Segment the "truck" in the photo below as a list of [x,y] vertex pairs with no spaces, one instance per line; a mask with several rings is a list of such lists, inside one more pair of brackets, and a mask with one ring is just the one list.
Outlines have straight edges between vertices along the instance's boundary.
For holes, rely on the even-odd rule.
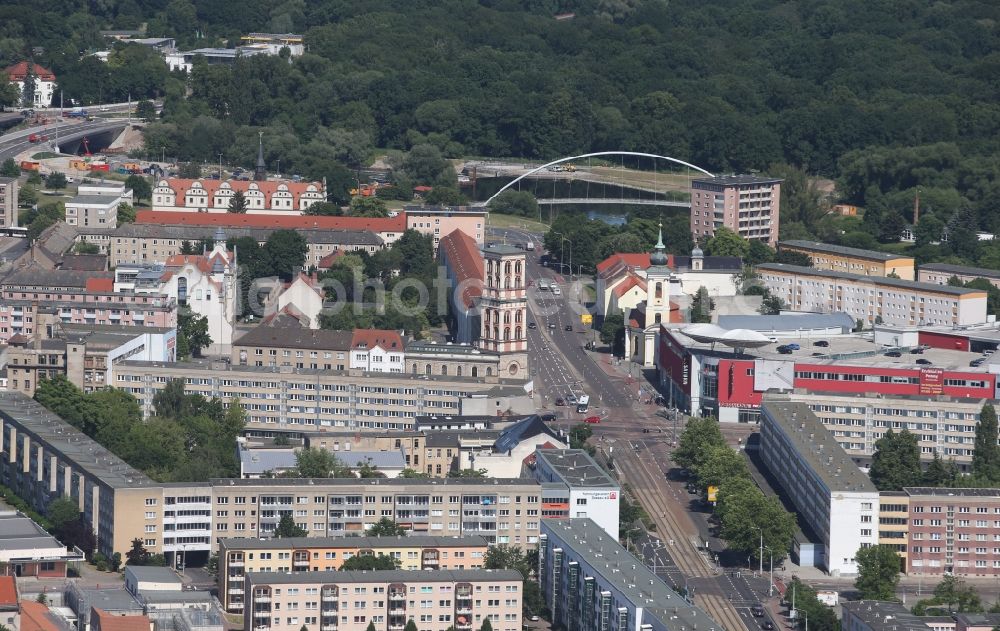
[[528,251],[534,251],[535,247],[534,242],[530,240],[526,242],[524,250]]
[[49,139],[47,135],[43,134],[37,134],[33,133],[29,135],[28,139],[30,143],[34,143],[47,141]]
[[21,170],[28,171],[40,171],[40,163],[36,161],[21,161],[19,167],[20,165]]
[[70,118],[87,118],[88,114],[86,109],[79,108],[75,108],[68,112],[64,112],[64,116]]
[[587,411],[589,404],[589,395],[585,394],[581,394],[578,398],[576,411],[579,413],[584,413]]

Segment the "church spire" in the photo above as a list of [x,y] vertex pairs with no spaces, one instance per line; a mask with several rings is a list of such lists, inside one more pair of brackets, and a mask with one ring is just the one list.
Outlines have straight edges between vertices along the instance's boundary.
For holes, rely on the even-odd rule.
[[259,131],[259,144],[257,160],[255,169],[254,180],[257,181],[262,181],[266,180],[266,166],[264,160],[262,141],[263,131]]
[[662,237],[662,221],[659,226],[658,240],[653,253],[650,256],[650,264],[654,266],[660,266],[667,265],[668,259]]

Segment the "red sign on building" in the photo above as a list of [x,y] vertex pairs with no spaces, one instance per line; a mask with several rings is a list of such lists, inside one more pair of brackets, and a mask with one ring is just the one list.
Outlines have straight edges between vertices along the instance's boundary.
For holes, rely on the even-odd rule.
[[920,370],[919,383],[919,393],[922,395],[941,395],[943,391],[944,380],[943,376],[944,372],[942,368],[924,368]]

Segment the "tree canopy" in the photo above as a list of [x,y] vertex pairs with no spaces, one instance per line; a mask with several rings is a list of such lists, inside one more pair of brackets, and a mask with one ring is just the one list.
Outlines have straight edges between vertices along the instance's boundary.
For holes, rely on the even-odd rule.
[[858,567],[858,574],[855,585],[859,592],[861,598],[867,600],[891,600],[895,598],[895,592],[900,572],[900,558],[892,546],[879,544],[858,550],[855,557]]

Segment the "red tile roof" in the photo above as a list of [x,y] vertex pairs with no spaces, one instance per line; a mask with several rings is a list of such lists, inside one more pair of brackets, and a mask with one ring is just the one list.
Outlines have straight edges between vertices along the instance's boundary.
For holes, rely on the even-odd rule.
[[483,282],[485,277],[483,257],[475,240],[461,230],[457,229],[440,239],[438,247],[440,252],[444,256],[456,287],[462,286],[462,299],[467,308],[474,306],[475,299],[481,295]]
[[86,292],[114,292],[114,278],[89,278],[86,282]]
[[597,264],[596,268],[599,273],[617,264],[623,264],[629,267],[644,269],[650,266],[649,257],[649,253],[616,253]]
[[406,229],[406,220],[405,213],[401,213],[395,217],[385,218],[316,216],[282,215],[267,215],[224,213],[203,213],[176,211],[160,211],[142,210],[137,212],[136,224],[156,224],[166,226],[207,226],[285,229],[311,229],[369,231],[377,233],[392,232],[402,234]]
[[0,576],[0,606],[17,606],[18,600],[15,579],[13,576]]
[[150,619],[144,615],[128,615],[124,616],[112,614],[96,607],[92,608],[91,627],[94,631],[150,631],[151,625]]
[[56,625],[50,618],[50,611],[46,605],[30,600],[26,600],[20,604],[21,612],[20,631],[62,631],[64,627]]
[[621,298],[626,292],[635,287],[640,287],[643,291],[647,291],[647,286],[646,281],[637,275],[629,271],[629,276],[623,281],[615,287],[613,291],[617,298]]
[[341,250],[336,250],[321,258],[317,265],[317,269],[330,269],[335,261],[339,258],[345,254]]
[[378,347],[388,351],[403,351],[403,341],[399,332],[390,330],[364,329],[354,329],[351,344],[351,349],[372,349]]
[[[28,75],[28,61],[23,61],[6,68],[4,72],[12,82],[22,81]],[[34,73],[37,77],[44,81],[55,81],[56,77],[51,71],[37,64],[32,64]]]

